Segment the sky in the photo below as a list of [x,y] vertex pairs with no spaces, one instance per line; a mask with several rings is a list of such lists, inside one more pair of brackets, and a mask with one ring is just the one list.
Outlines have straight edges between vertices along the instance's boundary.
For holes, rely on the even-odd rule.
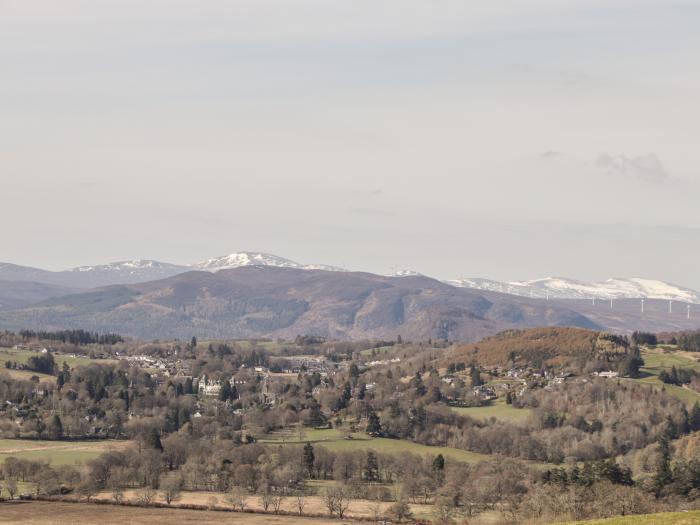
[[237,251],[263,251],[306,263],[322,263],[381,273],[408,268],[441,278],[478,277],[513,280],[557,275],[589,280],[638,276],[700,288],[700,241],[698,124],[700,120],[700,2],[669,0],[489,0],[354,0],[350,2],[267,0],[0,0],[0,261],[56,269],[143,257],[183,264]]

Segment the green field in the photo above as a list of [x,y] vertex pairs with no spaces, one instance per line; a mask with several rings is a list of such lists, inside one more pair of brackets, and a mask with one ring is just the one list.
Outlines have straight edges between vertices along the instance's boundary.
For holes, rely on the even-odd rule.
[[352,439],[346,439],[344,434],[336,429],[310,429],[305,431],[301,441],[298,434],[289,432],[279,432],[271,434],[260,440],[263,443],[273,445],[299,444],[309,442],[326,448],[333,451],[371,450],[382,453],[397,453],[406,452],[419,455],[428,455],[433,456],[440,454],[449,459],[462,462],[473,463],[491,459],[491,456],[447,447],[435,447],[418,444],[405,440],[382,438],[374,438],[361,433],[351,433]]
[[532,414],[532,410],[523,408],[519,409],[505,403],[505,399],[500,398],[488,405],[480,407],[452,407],[452,410],[459,414],[482,420],[486,420],[493,418],[502,421],[518,424],[526,422]]
[[700,525],[700,511],[691,511],[687,512],[676,512],[620,517],[598,520],[594,520],[573,522],[569,522],[565,525]]
[[395,348],[392,346],[385,346],[383,347],[379,347],[372,349],[366,349],[361,351],[360,354],[364,357],[372,357],[373,351],[376,355],[376,359],[379,360],[383,358],[382,356],[390,351]]
[[674,366],[677,368],[691,368],[700,372],[700,363],[682,352],[667,352],[661,349],[643,349],[642,356],[645,362],[645,366],[641,368],[641,372],[646,376],[634,380],[643,383],[648,384],[656,388],[664,388],[667,393],[690,405],[700,400],[700,395],[693,390],[673,385],[665,384],[658,379],[658,375],[664,370],[669,370]]
[[[8,348],[0,348],[0,371],[5,370],[5,362],[10,361],[23,364],[27,363],[30,357],[42,355],[38,352],[33,350]],[[95,360],[84,357],[70,357],[54,353],[54,358],[59,368],[62,367],[64,362],[71,368],[97,362],[104,363],[116,363],[116,360],[107,359],[101,360]],[[40,377],[49,377],[30,371],[17,371],[26,374],[32,375],[36,375]]]
[[700,373],[700,362],[688,356],[686,353],[675,351],[666,352],[660,349],[646,349],[642,351],[642,356],[645,362],[645,366],[640,370],[650,374],[657,375],[663,370],[669,370],[674,366],[678,368],[692,368]]
[[11,457],[22,459],[47,462],[55,466],[64,465],[77,465],[96,458],[105,451],[112,449],[122,449],[130,442],[126,441],[105,440],[97,441],[81,441],[77,442],[65,441],[31,440],[15,439],[0,439],[0,463],[4,462],[6,458]]

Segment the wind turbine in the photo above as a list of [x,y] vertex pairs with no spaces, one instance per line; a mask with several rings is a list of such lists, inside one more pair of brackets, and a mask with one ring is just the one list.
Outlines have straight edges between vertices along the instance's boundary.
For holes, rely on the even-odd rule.
[[645,299],[643,297],[641,300],[641,312],[644,313],[644,303]]

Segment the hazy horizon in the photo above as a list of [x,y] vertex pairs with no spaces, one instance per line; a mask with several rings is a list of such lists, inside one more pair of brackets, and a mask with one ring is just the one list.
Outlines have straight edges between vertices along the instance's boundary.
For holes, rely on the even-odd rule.
[[596,281],[612,277],[646,277],[699,289],[700,221],[696,201],[700,191],[696,126],[700,118],[698,67],[700,5],[689,1],[629,0],[556,2],[552,0],[504,1],[479,5],[451,0],[438,4],[414,0],[340,3],[271,0],[199,1],[67,0],[63,2],[0,0],[0,67],[0,175],[2,192],[0,261],[54,270],[140,258],[183,264],[238,251],[263,251],[303,263],[327,264],[380,273],[405,268],[440,278],[475,277],[520,281],[553,275]]

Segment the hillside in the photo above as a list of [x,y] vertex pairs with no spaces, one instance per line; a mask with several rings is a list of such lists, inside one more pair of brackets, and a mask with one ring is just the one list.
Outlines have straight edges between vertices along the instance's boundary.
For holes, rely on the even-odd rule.
[[30,281],[4,281],[0,280],[0,310],[7,309],[24,307],[47,299],[53,297],[66,295],[70,293],[74,293],[77,289],[62,286]]
[[530,364],[534,362],[561,363],[569,361],[578,357],[591,356],[596,353],[609,352],[624,352],[625,348],[610,337],[600,332],[573,327],[545,328],[540,327],[526,330],[511,330],[503,332],[479,342],[459,347],[447,358],[447,363],[466,363],[475,362],[485,366],[509,366],[514,356],[516,364]]
[[299,334],[314,334],[332,338],[392,338],[400,334],[406,339],[425,340],[432,338],[466,341],[475,341],[511,327],[552,326],[578,326],[596,328],[595,324],[574,310],[517,297],[456,288],[423,276],[391,277],[362,273],[248,266],[217,272],[189,272],[161,280],[131,285],[109,287],[48,300],[33,306],[0,314],[0,324],[3,328],[18,329],[25,327],[60,328],[79,327],[103,332],[110,331],[147,338],[162,337],[294,337]]

